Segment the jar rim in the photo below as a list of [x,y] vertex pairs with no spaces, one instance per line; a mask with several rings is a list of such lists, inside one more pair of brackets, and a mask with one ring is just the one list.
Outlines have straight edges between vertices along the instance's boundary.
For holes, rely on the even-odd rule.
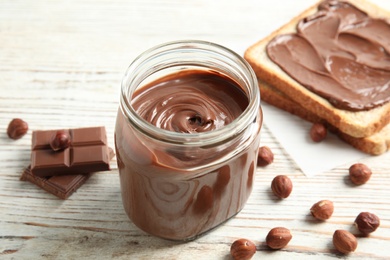
[[[137,56],[127,69],[121,83],[121,89],[120,106],[122,111],[128,120],[132,121],[134,126],[140,131],[149,136],[158,137],[162,141],[189,146],[206,146],[221,142],[227,139],[228,136],[233,138],[247,128],[255,119],[260,108],[260,93],[256,76],[252,68],[246,60],[235,52],[221,45],[211,42],[199,40],[181,40],[163,43],[149,49]],[[231,122],[223,127],[216,130],[196,133],[186,133],[176,132],[160,128],[144,120],[135,110],[131,105],[130,98],[134,91],[129,89],[131,85],[129,81],[132,76],[140,75],[143,65],[152,58],[160,58],[165,53],[179,50],[180,49],[190,51],[200,51],[212,54],[221,55],[238,66],[246,78],[247,82],[249,103],[245,110],[236,118]],[[150,76],[153,72],[147,72],[144,77]],[[197,61],[194,61],[195,66]]]

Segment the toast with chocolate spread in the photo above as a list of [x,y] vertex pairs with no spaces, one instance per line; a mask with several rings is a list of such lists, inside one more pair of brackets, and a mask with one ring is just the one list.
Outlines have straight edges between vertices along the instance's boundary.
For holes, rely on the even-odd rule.
[[370,136],[359,138],[353,137],[342,132],[315,114],[309,111],[278,90],[267,84],[259,80],[259,84],[262,100],[272,105],[308,121],[314,123],[321,123],[326,125],[329,130],[337,135],[341,139],[358,149],[368,154],[377,155],[381,154],[389,150],[390,146],[390,124],[387,125],[378,132]]
[[326,0],[318,3],[302,13],[264,39],[254,44],[246,50],[244,57],[250,63],[259,79],[272,86],[293,101],[301,106],[306,112],[327,122],[336,128],[339,132],[357,140],[367,137],[372,137],[383,128],[388,128],[390,117],[390,13],[365,0],[344,1]]

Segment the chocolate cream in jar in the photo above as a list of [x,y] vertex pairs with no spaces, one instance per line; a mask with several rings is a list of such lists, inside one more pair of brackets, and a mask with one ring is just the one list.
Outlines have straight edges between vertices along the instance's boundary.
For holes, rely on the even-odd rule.
[[196,41],[180,41],[160,45],[141,54],[129,67],[122,81],[120,107],[118,111],[115,133],[115,143],[123,204],[126,212],[133,223],[145,232],[163,238],[175,240],[186,240],[193,239],[227,220],[239,212],[244,206],[252,190],[262,123],[262,113],[260,107],[260,96],[256,78],[252,70],[245,60],[233,52],[219,45],[208,42]]

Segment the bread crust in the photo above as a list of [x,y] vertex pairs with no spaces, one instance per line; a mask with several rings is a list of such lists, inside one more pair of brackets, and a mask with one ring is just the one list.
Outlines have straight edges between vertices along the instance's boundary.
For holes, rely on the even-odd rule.
[[[371,136],[378,132],[390,122],[390,102],[367,111],[349,111],[336,108],[325,99],[310,91],[292,78],[268,57],[266,50],[266,46],[276,35],[296,32],[296,25],[301,19],[317,12],[317,7],[323,1],[320,1],[315,4],[294,18],[288,23],[248,48],[244,54],[244,58],[248,61],[259,79],[273,86],[299,104],[307,110],[319,117],[322,118],[347,135],[357,138]],[[390,19],[390,12],[386,11],[375,5],[365,0],[353,0],[348,2],[367,13],[372,17]]]

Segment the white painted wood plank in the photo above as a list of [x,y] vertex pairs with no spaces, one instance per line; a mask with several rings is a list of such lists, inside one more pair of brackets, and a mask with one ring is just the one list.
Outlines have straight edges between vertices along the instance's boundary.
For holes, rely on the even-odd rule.
[[[30,1],[1,0],[0,5],[0,259],[190,259],[196,257],[200,259],[229,259],[230,244],[237,238],[246,237],[257,243],[257,252],[254,259],[287,259],[340,258],[331,245],[331,237],[334,230],[340,228],[353,230],[352,223],[359,211],[374,211],[382,220],[381,227],[368,238],[359,238],[358,250],[349,258],[372,259],[390,259],[390,171],[389,154],[364,160],[374,172],[371,180],[365,186],[353,187],[345,180],[349,164],[310,178],[303,175],[265,126],[263,130],[262,144],[271,147],[275,154],[275,163],[265,168],[258,168],[253,192],[245,208],[235,217],[218,228],[194,241],[183,243],[168,241],[149,236],[135,227],[127,217],[122,207],[116,161],[111,162],[112,171],[96,174],[66,201],[62,201],[26,182],[18,181],[22,170],[29,163],[30,153],[31,131],[21,140],[10,141],[5,134],[8,123],[13,117],[21,117],[29,123],[31,130],[102,125],[106,127],[110,146],[113,146],[115,118],[118,105],[121,78],[130,62],[143,51],[156,44],[175,39],[200,39],[214,41],[240,52],[278,27],[315,2],[310,0],[286,1],[282,0],[264,1],[147,0],[123,1],[88,0]],[[290,227],[294,238],[284,250],[275,252],[268,249],[264,241],[268,230],[276,226]],[[269,188],[272,178],[279,174],[287,174],[293,179],[294,187],[291,197],[282,201],[275,200]],[[334,216],[326,223],[318,223],[309,216],[309,209],[314,202],[325,198],[334,201],[336,207]],[[378,4],[390,10],[390,1],[376,0]]]

